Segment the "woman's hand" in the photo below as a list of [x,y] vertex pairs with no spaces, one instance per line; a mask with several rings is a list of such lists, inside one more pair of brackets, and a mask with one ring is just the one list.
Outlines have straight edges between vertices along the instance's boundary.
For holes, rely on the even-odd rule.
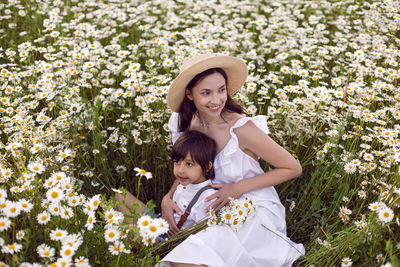
[[168,222],[169,226],[169,229],[168,234],[171,235],[176,233],[179,232],[179,228],[176,225],[174,218],[174,212],[178,213],[181,216],[182,212],[172,199],[169,194],[168,194],[163,197],[161,204],[162,216],[163,220],[164,219]]
[[239,184],[235,183],[236,184],[210,184],[210,186],[218,190],[217,192],[213,194],[206,198],[206,201],[209,201],[213,199],[216,199],[213,203],[209,205],[207,209],[211,209],[218,210],[224,206],[230,201],[229,197],[235,198],[236,199],[242,196],[244,192],[242,192],[242,191]]

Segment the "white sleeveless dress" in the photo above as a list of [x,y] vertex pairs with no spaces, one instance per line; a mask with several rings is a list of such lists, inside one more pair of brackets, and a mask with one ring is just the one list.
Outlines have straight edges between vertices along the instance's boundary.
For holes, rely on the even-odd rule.
[[[216,225],[190,236],[163,258],[162,262],[179,262],[195,264],[203,264],[210,267],[242,267],[291,266],[293,262],[305,253],[303,245],[294,243],[286,235],[285,209],[281,202],[273,186],[255,190],[247,193],[257,204],[257,211],[255,216],[237,232],[232,231],[230,227],[225,225]],[[251,121],[268,135],[269,132],[265,115],[251,117],[245,117],[238,120],[230,130],[231,138],[223,149],[217,154],[214,163],[216,177],[212,183],[234,183],[264,173],[258,162],[242,151],[239,147],[238,139],[233,129],[240,127],[249,121]],[[169,123],[169,128],[172,134],[173,143],[179,137],[178,126],[178,113],[172,113]]]

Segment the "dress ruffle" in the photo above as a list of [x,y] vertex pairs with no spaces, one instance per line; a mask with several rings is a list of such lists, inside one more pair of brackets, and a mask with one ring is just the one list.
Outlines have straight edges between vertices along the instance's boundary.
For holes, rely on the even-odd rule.
[[230,132],[231,138],[225,146],[220,152],[217,156],[217,157],[224,158],[237,152],[239,148],[239,143],[238,138],[234,131],[234,129],[241,127],[247,123],[248,121],[252,121],[257,127],[267,134],[269,134],[268,124],[267,123],[266,116],[262,115],[258,115],[254,117],[245,117],[241,118],[235,122],[235,124],[231,127]]

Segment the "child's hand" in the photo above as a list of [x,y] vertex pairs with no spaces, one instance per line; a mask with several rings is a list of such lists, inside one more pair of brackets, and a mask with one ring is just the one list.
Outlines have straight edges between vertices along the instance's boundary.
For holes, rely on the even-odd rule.
[[224,206],[228,203],[230,202],[229,197],[235,198],[236,199],[242,196],[243,192],[240,189],[240,185],[236,184],[210,184],[210,186],[218,190],[217,192],[209,196],[204,200],[209,201],[213,199],[217,199],[207,207],[207,210],[211,209],[218,210]]
[[164,219],[168,222],[169,226],[169,230],[168,234],[171,235],[176,233],[179,232],[179,229],[176,225],[174,217],[174,212],[180,215],[182,214],[182,212],[179,208],[169,196],[168,194],[163,197],[161,204],[162,216],[163,220]]

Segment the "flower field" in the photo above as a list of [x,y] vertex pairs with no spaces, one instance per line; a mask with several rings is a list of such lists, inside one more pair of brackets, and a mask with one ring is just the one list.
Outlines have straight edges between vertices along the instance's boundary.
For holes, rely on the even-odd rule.
[[3,0],[0,7],[0,266],[152,266],[158,258],[152,245],[143,243],[138,229],[128,227],[123,215],[114,208],[112,188],[128,190],[148,204],[150,210],[159,211],[161,200],[174,180],[169,155],[171,143],[167,124],[171,111],[165,106],[168,87],[184,60],[192,55],[206,52],[241,57],[250,68],[247,83],[233,98],[244,106],[249,116],[261,114],[267,115],[272,138],[293,154],[303,165],[302,177],[275,187],[287,211],[288,234],[292,240],[305,244],[307,254],[296,262],[295,266],[399,266],[400,244],[400,41],[400,1],[256,0],[231,1],[223,0],[125,0]]

